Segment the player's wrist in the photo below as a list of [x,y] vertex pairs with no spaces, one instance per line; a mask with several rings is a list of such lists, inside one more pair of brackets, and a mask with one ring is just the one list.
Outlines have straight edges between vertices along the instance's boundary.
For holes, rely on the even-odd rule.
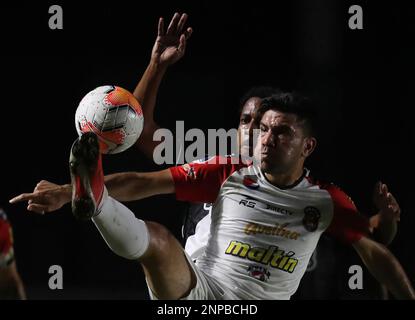
[[70,184],[60,185],[59,189],[62,195],[63,199],[65,203],[65,204],[71,202],[72,196],[72,185]]
[[150,60],[148,67],[149,70],[155,73],[164,73],[167,69],[170,64],[171,63],[167,62],[160,61],[160,57],[154,58],[152,57]]

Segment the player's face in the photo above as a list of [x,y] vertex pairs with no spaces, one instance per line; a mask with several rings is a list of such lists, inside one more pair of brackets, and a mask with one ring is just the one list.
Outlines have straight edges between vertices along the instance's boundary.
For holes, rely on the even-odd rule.
[[272,110],[268,110],[263,116],[260,123],[260,135],[255,150],[255,158],[260,164],[262,170],[267,173],[274,174],[285,174],[296,168],[302,167],[305,159],[313,150],[315,145],[315,138],[305,137],[303,129],[300,124],[298,124],[296,115]]
[[250,97],[244,105],[241,112],[239,121],[238,132],[238,137],[239,149],[240,155],[245,156],[243,155],[249,156],[249,151],[252,150],[253,143],[252,140],[252,130],[254,126],[254,113],[256,109],[260,106],[261,100],[259,97]]

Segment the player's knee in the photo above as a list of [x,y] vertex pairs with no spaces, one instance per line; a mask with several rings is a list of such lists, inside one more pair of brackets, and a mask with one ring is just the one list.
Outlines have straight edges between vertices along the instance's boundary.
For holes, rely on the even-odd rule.
[[157,260],[159,258],[162,260],[166,260],[168,254],[172,254],[176,251],[182,251],[179,243],[172,233],[168,229],[162,225],[158,223],[152,222],[146,222],[150,235],[150,244],[149,249],[146,255],[147,256]]

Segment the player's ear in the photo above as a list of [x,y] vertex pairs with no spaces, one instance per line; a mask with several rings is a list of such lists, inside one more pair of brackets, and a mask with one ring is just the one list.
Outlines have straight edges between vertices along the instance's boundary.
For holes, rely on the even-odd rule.
[[303,150],[303,156],[306,158],[311,155],[315,148],[317,144],[317,140],[313,137],[307,137],[304,139]]

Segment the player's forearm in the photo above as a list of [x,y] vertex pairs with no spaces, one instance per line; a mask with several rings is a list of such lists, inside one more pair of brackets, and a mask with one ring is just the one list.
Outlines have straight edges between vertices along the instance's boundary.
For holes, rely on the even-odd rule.
[[371,228],[373,229],[373,235],[377,241],[383,244],[388,245],[392,242],[396,235],[397,231],[397,221],[394,217],[390,218],[384,217],[379,213],[371,218],[370,221]]
[[146,185],[150,182],[146,180],[145,176],[141,176],[139,173],[131,172],[127,172],[123,173],[118,173],[105,176],[105,184],[107,188],[109,195],[114,198],[120,201],[129,201],[138,200],[146,197]]
[[160,171],[162,172],[144,173],[132,172],[118,173],[105,176],[105,184],[110,196],[120,201],[133,201],[142,199],[156,195],[170,193],[174,192],[173,181],[166,181],[165,177],[166,171]]
[[363,250],[361,249],[357,251],[370,272],[380,283],[384,284],[393,295],[398,299],[415,299],[415,292],[404,270],[399,262],[391,252],[386,247],[381,244],[371,241],[370,246]]
[[144,119],[144,127],[137,143],[138,148],[150,159],[153,159],[153,152],[155,147],[161,142],[153,141],[154,132],[159,128],[154,119],[154,111],[159,87],[167,67],[151,61],[146,70],[139,83],[134,91],[134,95],[141,104],[143,109]]
[[415,300],[415,292],[404,270],[398,260],[385,248],[382,249],[387,251],[386,255],[379,252],[374,253],[374,257],[371,268],[375,274],[376,272],[378,281],[386,285],[390,292],[398,299],[410,299]]
[[[174,193],[174,184],[170,173],[168,169],[162,171],[145,173],[131,172],[127,172],[111,174],[104,177],[104,182],[110,196],[119,201],[133,201],[142,199],[156,195]],[[70,202],[72,197],[72,184],[60,185],[58,193],[63,200],[61,201],[65,204]]]
[[146,126],[146,122],[151,125],[154,123],[154,111],[159,87],[166,71],[167,67],[158,63],[151,61],[148,66],[141,79],[134,91],[134,95],[140,103],[142,107],[145,121]]

